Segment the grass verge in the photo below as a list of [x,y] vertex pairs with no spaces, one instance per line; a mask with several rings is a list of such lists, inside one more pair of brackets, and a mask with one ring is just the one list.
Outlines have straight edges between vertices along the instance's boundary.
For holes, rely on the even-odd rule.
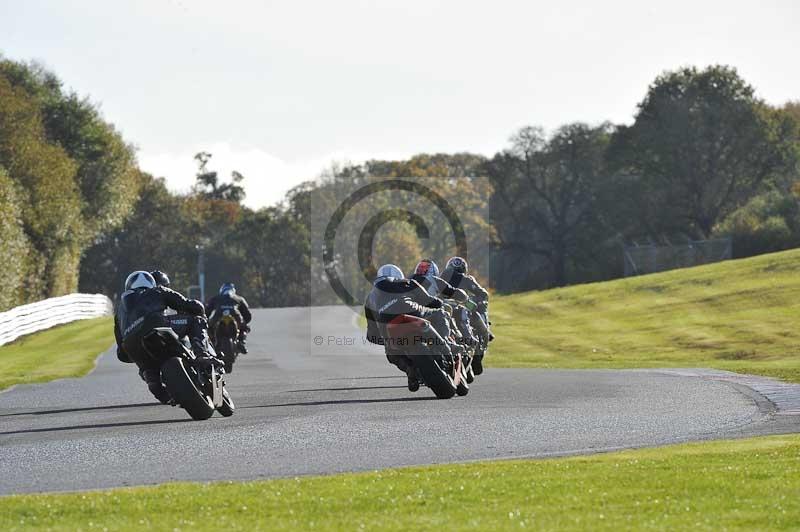
[[800,435],[689,444],[565,459],[490,462],[407,468],[368,473],[237,483],[176,483],[157,486],[66,494],[25,495],[0,498],[0,529],[10,531],[37,528],[57,530],[101,529],[116,530],[184,530],[188,529],[265,530],[425,530],[440,529],[453,530],[586,529],[599,530],[644,529],[684,530],[693,529],[795,529],[800,521]]
[[107,317],[94,319],[77,321],[23,337],[12,343],[0,347],[0,390],[16,384],[27,384],[47,381],[60,378],[83,376],[93,368],[98,354],[109,348],[114,343],[113,330],[113,318]]
[[495,367],[622,368],[643,367],[707,367],[772,376],[800,383],[800,249],[780,253],[639,277],[538,292],[531,292],[493,298],[491,310],[493,329],[497,336],[485,363]]

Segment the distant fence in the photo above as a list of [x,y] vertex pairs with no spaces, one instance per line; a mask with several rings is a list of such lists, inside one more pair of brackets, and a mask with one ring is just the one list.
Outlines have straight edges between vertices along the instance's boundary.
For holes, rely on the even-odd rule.
[[624,255],[625,277],[694,266],[727,260],[732,258],[732,239],[728,238],[702,240],[696,241],[692,240],[681,244],[657,245],[653,244],[624,246]]
[[72,294],[64,296],[57,297],[17,307],[5,312],[0,313],[0,346],[27,334],[43,330],[57,325],[79,320],[109,315],[113,313],[112,301],[106,296],[99,294]]

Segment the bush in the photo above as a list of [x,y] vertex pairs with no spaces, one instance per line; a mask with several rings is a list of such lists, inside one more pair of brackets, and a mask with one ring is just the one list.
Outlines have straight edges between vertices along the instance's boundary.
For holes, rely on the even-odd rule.
[[784,250],[800,246],[800,206],[796,197],[773,190],[755,197],[742,207],[729,215],[714,231],[715,236],[729,236],[733,238],[734,259]]

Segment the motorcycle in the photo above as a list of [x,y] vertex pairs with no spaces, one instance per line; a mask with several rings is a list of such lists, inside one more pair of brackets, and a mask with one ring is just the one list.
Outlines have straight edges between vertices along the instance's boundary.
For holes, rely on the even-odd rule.
[[477,342],[470,345],[465,345],[464,364],[466,379],[468,384],[472,383],[477,375],[479,375],[483,372],[482,361],[488,347],[487,340],[475,323],[478,318],[470,314],[478,308],[475,304],[470,301],[466,303],[460,303],[453,300],[444,300],[449,308],[452,321],[451,328],[459,338],[455,339],[459,342],[461,334],[457,331],[463,330],[464,327],[468,327],[472,334],[472,337],[477,339]]
[[391,320],[387,325],[387,340],[386,349],[388,355],[403,356],[413,365],[419,381],[431,389],[438,399],[449,399],[455,395],[464,396],[470,391],[464,371],[462,356],[454,354],[445,348],[425,339],[435,337],[430,325],[426,320],[408,315],[400,315]]
[[161,378],[174,403],[180,406],[195,420],[202,420],[210,418],[216,409],[225,418],[233,415],[235,408],[234,402],[226,389],[223,374],[212,365],[201,364],[188,345],[180,339],[171,327],[157,327],[148,332],[142,340],[145,350],[155,359],[161,362]]
[[226,373],[231,373],[233,365],[239,354],[238,346],[239,328],[236,319],[228,311],[224,311],[223,315],[217,323],[213,332],[214,346],[216,352],[220,354],[223,361]]

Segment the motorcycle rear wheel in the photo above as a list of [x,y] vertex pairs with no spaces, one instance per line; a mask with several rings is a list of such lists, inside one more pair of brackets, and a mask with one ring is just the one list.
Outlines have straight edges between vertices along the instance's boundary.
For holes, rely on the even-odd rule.
[[195,420],[204,420],[210,418],[215,410],[212,400],[197,387],[189,371],[183,358],[179,357],[173,357],[164,362],[161,368],[162,379],[171,397]]
[[469,381],[468,381],[466,368],[462,366],[462,368],[456,371],[461,371],[460,379],[458,379],[458,383],[456,389],[456,394],[459,396],[466,396],[469,392]]
[[433,391],[437,398],[442,399],[451,399],[456,393],[456,387],[450,375],[443,369],[440,356],[431,354],[432,355],[419,355],[410,357],[418,370],[425,384]]
[[232,367],[236,357],[236,351],[235,340],[229,337],[223,337],[218,337],[218,350],[222,355],[222,359],[224,363],[225,372],[228,374],[232,373]]

